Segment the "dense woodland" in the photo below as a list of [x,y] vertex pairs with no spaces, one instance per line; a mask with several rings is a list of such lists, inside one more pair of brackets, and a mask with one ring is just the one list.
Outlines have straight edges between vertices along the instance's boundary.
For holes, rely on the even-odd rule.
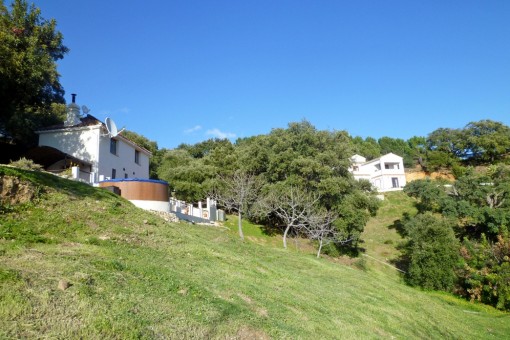
[[[508,234],[510,221],[510,172],[509,168],[510,128],[500,122],[481,120],[459,129],[439,128],[425,136],[416,136],[406,140],[391,137],[373,138],[351,137],[347,131],[320,131],[307,121],[289,123],[288,127],[274,129],[267,134],[235,140],[210,139],[193,145],[183,144],[174,149],[159,149],[157,143],[128,130],[123,135],[153,152],[150,167],[151,177],[168,181],[173,195],[180,199],[195,202],[211,194],[226,209],[239,215],[239,232],[242,239],[241,219],[246,218],[267,226],[269,232],[281,232],[284,236],[284,246],[288,234],[305,236],[317,243],[319,256],[322,250],[334,255],[340,251],[355,250],[364,227],[370,217],[376,215],[379,203],[370,184],[365,181],[355,181],[348,171],[350,157],[356,153],[372,159],[390,152],[403,156],[407,168],[419,168],[425,171],[448,170],[456,177],[454,182],[423,180],[411,182],[405,188],[406,193],[415,198],[419,213],[415,216],[403,216],[397,227],[407,241],[401,246],[402,256],[399,261],[408,283],[428,289],[443,289],[510,311],[510,239]],[[55,30],[55,20],[45,21],[37,8],[28,6],[26,1],[16,0],[10,10],[0,1],[0,110],[0,129],[3,149],[15,145],[21,150],[34,146],[36,129],[62,119],[64,106],[63,93],[55,63],[69,51],[62,43],[62,34]]]

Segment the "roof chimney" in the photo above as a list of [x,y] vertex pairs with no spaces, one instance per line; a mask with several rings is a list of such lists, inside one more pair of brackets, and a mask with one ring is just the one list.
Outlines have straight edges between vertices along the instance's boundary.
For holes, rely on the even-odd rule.
[[66,119],[64,123],[65,126],[73,126],[78,124],[81,122],[80,118],[81,114],[80,111],[80,107],[76,104],[75,99],[76,101],[76,94],[71,94],[72,98],[72,103],[68,105],[67,115]]

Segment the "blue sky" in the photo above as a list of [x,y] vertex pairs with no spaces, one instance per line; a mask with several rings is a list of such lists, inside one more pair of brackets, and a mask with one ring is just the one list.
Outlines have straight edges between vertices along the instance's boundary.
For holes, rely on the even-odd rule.
[[339,0],[260,0],[158,1],[36,0],[35,5],[41,9],[43,17],[56,19],[70,53],[58,64],[68,103],[71,93],[78,93],[77,104],[89,106],[90,113],[101,119],[111,117],[116,123],[158,142],[159,147],[173,148],[182,143],[194,143],[213,137],[237,138],[269,133],[272,128],[285,127],[290,122],[306,119],[320,129],[347,130],[352,136],[409,138],[415,135],[424,136],[440,127],[461,128],[471,121],[490,119],[510,124],[510,1],[428,0],[343,1]]

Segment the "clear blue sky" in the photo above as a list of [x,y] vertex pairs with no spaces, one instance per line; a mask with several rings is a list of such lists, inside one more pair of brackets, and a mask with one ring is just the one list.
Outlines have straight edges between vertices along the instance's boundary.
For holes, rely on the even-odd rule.
[[307,119],[319,129],[346,130],[353,136],[409,138],[415,135],[424,136],[440,127],[461,128],[471,121],[491,119],[510,125],[510,1],[430,0],[355,0],[256,0],[160,1],[36,0],[34,4],[42,10],[43,17],[56,19],[71,52],[58,64],[68,103],[71,93],[78,93],[77,104],[89,106],[92,114],[101,119],[112,117],[116,123],[158,142],[159,147],[173,148],[182,143],[194,143],[213,137],[244,137],[268,133],[272,128],[286,127],[289,122]]

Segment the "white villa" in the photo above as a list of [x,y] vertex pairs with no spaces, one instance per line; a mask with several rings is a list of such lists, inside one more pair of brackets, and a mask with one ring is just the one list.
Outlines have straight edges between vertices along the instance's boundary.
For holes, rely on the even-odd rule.
[[349,170],[357,180],[364,179],[368,180],[379,192],[383,192],[401,190],[406,184],[406,180],[403,162],[403,158],[392,153],[388,153],[388,154],[366,162],[366,158],[357,154],[351,157],[351,167]]
[[168,188],[168,183],[160,180],[149,179],[149,160],[151,152],[131,141],[116,131],[112,131],[111,121],[104,123],[88,114],[88,110],[84,107],[85,116],[80,113],[80,108],[75,102],[75,95],[73,94],[72,103],[68,105],[67,117],[64,123],[36,131],[39,136],[39,146],[28,153],[27,157],[44,166],[47,171],[58,173],[68,169],[72,169],[72,178],[113,191],[131,202],[139,208],[173,214],[180,219],[195,223],[212,222],[219,220],[224,220],[224,212],[216,208],[216,202],[208,198],[204,207],[200,201],[197,206],[173,199],[169,199]]
[[79,106],[75,102],[75,95],[73,95],[72,103],[68,105],[67,120],[62,124],[38,130],[39,138],[39,147],[31,152],[30,158],[34,159],[37,163],[44,165],[48,171],[58,172],[73,167],[73,177],[95,185],[100,181],[109,179],[130,178],[149,179],[149,158],[152,153],[119,134],[112,136],[103,122],[88,114],[82,117]]

